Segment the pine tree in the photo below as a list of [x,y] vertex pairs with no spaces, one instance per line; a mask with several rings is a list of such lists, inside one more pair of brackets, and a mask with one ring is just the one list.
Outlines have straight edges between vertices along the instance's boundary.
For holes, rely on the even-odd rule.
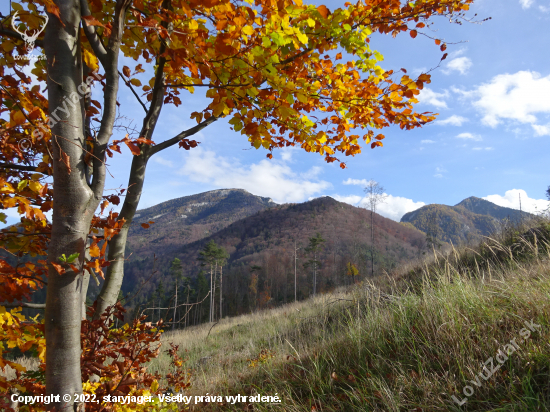
[[316,258],[318,258],[318,254],[322,246],[325,241],[319,232],[317,232],[315,237],[309,238],[309,246],[304,250],[308,253],[313,254],[313,258],[307,261],[304,265],[306,267],[313,267],[313,294],[315,297],[317,290],[317,270],[319,267],[321,262]]

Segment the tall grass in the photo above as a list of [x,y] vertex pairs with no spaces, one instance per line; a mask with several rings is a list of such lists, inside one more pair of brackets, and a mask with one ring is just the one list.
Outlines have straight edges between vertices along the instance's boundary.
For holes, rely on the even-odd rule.
[[[206,325],[174,333],[166,333],[163,338],[184,347],[194,378],[188,395],[278,394],[282,401],[279,405],[257,403],[248,406],[250,410],[321,411],[550,411],[550,244],[550,224],[542,220],[531,227],[507,228],[497,237],[488,238],[479,248],[454,248],[447,254],[434,252],[431,261],[371,280],[353,288],[264,312],[224,320],[213,327]],[[518,347],[494,374],[486,379],[479,379],[480,372],[486,374],[483,364],[514,339]],[[244,404],[202,404],[193,406],[196,410],[243,410]],[[161,356],[149,368],[166,371],[166,360]],[[525,339],[526,320],[541,325]],[[463,390],[466,385],[473,389],[471,396],[465,396]],[[459,401],[467,399],[461,407],[453,398]]]

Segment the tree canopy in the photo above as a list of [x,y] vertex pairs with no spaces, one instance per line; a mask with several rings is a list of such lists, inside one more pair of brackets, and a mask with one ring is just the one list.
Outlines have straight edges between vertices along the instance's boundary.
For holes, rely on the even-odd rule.
[[[371,46],[372,35],[407,33],[415,39],[433,16],[443,16],[459,23],[472,0],[366,0],[337,9],[303,4],[301,0],[161,0],[23,0],[11,3],[13,11],[0,22],[0,78],[0,203],[4,209],[16,209],[21,216],[20,224],[1,230],[0,244],[14,259],[0,258],[0,302],[25,300],[48,278],[45,325],[47,350],[46,387],[49,394],[81,393],[80,330],[88,276],[93,276],[98,283],[108,269],[95,316],[118,298],[127,232],[139,203],[147,162],[156,153],[176,145],[190,151],[199,144],[189,138],[219,118],[227,118],[232,129],[244,136],[253,147],[272,151],[283,146],[297,146],[346,167],[342,156],[358,155],[363,145],[382,146],[380,130],[393,124],[408,130],[435,120],[434,114],[413,111],[418,95],[431,76],[424,72],[417,77],[381,68],[382,55]],[[207,105],[187,114],[198,124],[165,140],[153,135],[164,104],[178,107],[198,89],[206,89]],[[104,194],[108,160],[125,144],[134,156],[127,188],[115,194]],[[144,110],[142,129],[134,130],[118,116],[120,79]],[[131,67],[120,64],[122,55],[136,61]],[[447,47],[442,39],[432,38],[443,53]],[[124,194],[120,214],[109,210],[109,205],[119,205]],[[24,260],[26,256],[37,257],[33,264]],[[50,222],[44,214],[54,210]]]

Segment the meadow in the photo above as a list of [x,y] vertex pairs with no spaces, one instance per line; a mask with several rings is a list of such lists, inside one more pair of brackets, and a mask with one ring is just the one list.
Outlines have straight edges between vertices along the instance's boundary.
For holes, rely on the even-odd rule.
[[[539,220],[523,226],[504,229],[498,238],[488,238],[477,248],[453,248],[446,252],[433,251],[431,258],[402,267],[395,272],[304,301],[244,316],[225,319],[214,325],[205,325],[163,335],[163,341],[179,345],[192,377],[192,385],[186,395],[278,395],[282,404],[258,403],[205,403],[190,406],[192,410],[381,411],[545,411],[550,409],[549,328],[550,300],[550,226],[548,220]],[[149,365],[150,371],[168,372],[168,359],[161,356]]]

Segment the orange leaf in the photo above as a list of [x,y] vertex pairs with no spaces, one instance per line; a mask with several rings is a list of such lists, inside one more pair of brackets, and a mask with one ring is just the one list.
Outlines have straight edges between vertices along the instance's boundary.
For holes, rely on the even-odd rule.
[[410,31],[410,35],[412,38],[416,38],[417,36],[417,32],[416,30],[412,30]]
[[435,43],[436,45],[440,45],[441,44],[441,40],[437,39],[436,38]]
[[61,158],[59,160],[63,162],[65,165],[67,169],[67,174],[70,174],[71,172],[70,160],[70,156],[68,155],[60,149]]
[[65,273],[65,269],[60,265],[54,262],[50,262],[51,264],[58,273],[59,275],[63,275],[61,274]]
[[141,225],[144,229],[148,229],[150,226],[150,225],[146,223],[142,223]]
[[138,146],[134,143],[128,140],[125,140],[126,145],[128,146],[131,151],[133,155],[140,155],[141,152]]
[[91,257],[99,257],[100,255],[100,250],[97,244],[95,243],[91,245],[89,249],[89,253]]
[[130,77],[131,73],[130,69],[128,68],[130,67],[124,66],[123,69],[123,73],[126,77]]
[[94,17],[90,15],[91,16],[82,16],[82,18],[85,22],[87,26],[100,26],[104,27],[105,26]]
[[342,59],[342,53],[338,53],[335,58],[337,60]]
[[317,11],[320,13],[323,18],[327,18],[330,13],[329,9],[325,6],[323,5],[319,5],[321,6],[317,7]]

